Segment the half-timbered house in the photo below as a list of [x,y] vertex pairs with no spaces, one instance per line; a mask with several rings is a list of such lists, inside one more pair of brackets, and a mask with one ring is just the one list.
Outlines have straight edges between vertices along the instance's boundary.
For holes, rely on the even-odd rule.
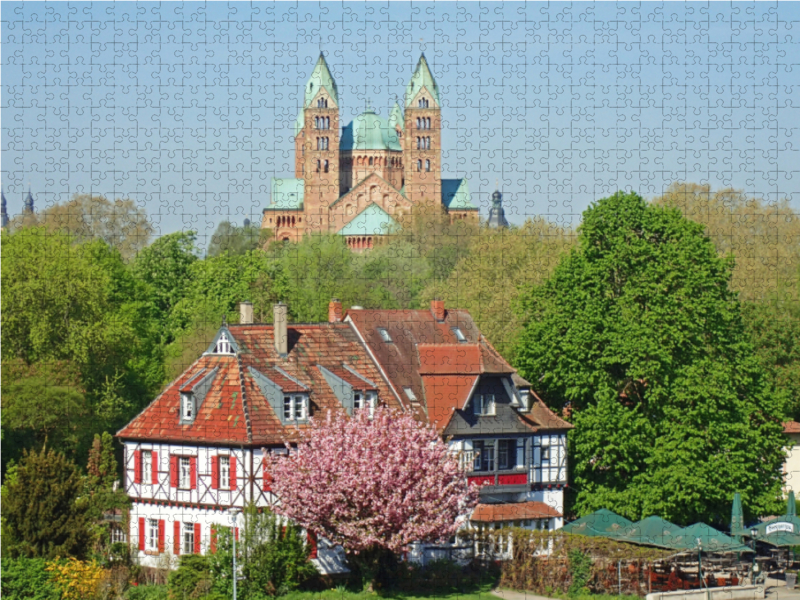
[[[446,310],[439,300],[429,310],[401,311],[350,309],[345,315],[338,300],[330,303],[329,323],[288,324],[286,305],[275,305],[274,324],[252,324],[252,305],[242,303],[240,324],[223,325],[204,353],[118,434],[125,451],[125,488],[132,501],[129,537],[143,566],[156,566],[161,554],[205,553],[215,547],[215,530],[231,525],[230,509],[241,509],[251,502],[259,506],[275,505],[277,499],[271,490],[272,478],[265,467],[264,452],[285,452],[312,417],[333,410],[372,410],[379,405],[414,413],[421,420],[433,423],[467,464],[469,480],[481,486],[481,502],[472,516],[473,525],[508,523],[554,529],[561,525],[566,469],[566,432],[571,426],[551,412],[479,332],[468,311]],[[324,573],[342,569],[341,550],[309,537],[314,562]]]

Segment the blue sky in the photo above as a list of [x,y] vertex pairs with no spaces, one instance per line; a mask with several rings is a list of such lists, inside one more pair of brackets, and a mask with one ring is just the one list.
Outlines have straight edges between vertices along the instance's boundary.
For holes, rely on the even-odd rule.
[[223,219],[260,221],[261,209],[269,204],[269,179],[293,174],[292,126],[300,105],[301,89],[322,49],[338,83],[344,125],[370,103],[384,116],[403,91],[423,50],[431,65],[443,100],[444,176],[468,178],[473,199],[485,215],[498,179],[509,219],[516,224],[535,214],[575,225],[589,203],[622,187],[652,198],[674,180],[708,182],[714,187],[734,186],[769,201],[786,197],[800,210],[800,4],[796,3],[305,3],[70,3],[2,2],[2,38],[2,182],[12,214],[20,211],[29,181],[39,208],[88,192],[132,198],[145,207],[160,233],[193,228],[205,239]]

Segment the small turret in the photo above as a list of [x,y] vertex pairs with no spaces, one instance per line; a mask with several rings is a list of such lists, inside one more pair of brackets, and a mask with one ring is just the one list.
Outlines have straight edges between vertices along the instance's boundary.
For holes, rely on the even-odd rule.
[[34,199],[30,187],[29,188],[27,195],[24,202],[23,213],[34,213]]
[[504,210],[502,206],[502,195],[497,189],[492,196],[492,207],[489,212],[489,216],[487,222],[487,226],[491,228],[508,228],[509,226],[504,214]]
[[7,212],[7,201],[3,191],[0,191],[0,225],[3,229],[7,227],[9,220]]

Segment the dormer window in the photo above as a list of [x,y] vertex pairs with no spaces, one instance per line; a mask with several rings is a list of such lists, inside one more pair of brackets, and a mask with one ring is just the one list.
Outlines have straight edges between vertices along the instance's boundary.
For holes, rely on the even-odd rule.
[[488,416],[496,414],[495,407],[495,398],[493,394],[478,394],[473,397],[474,414],[480,416]]
[[457,339],[458,343],[465,343],[468,341],[466,337],[461,330],[457,327],[453,327],[452,330]]
[[195,404],[193,394],[189,393],[181,393],[181,419],[185,421],[190,421],[194,419],[194,414]]
[[303,394],[290,394],[284,395],[284,408],[283,413],[284,421],[303,421],[308,419],[308,396]]
[[357,410],[367,408],[369,412],[369,417],[371,420],[374,416],[375,407],[377,403],[377,393],[373,391],[364,392],[360,391],[354,391],[354,409]]
[[232,347],[230,341],[225,332],[223,332],[220,336],[215,346],[214,351],[215,354],[232,354]]
[[383,328],[378,328],[377,330],[383,341],[387,343],[391,343],[392,339],[387,329]]
[[525,411],[530,410],[530,399],[529,390],[525,389],[520,389],[519,392],[521,404],[520,410]]
[[404,387],[403,389],[406,396],[411,402],[416,402],[418,401],[416,396],[412,389],[409,387]]

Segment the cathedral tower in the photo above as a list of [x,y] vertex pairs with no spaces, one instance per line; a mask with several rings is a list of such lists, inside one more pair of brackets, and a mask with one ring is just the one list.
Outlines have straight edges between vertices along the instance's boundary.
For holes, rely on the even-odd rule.
[[298,134],[296,144],[296,172],[299,165],[299,172],[295,175],[304,180],[304,210],[307,230],[328,231],[328,209],[339,196],[339,152],[340,134],[338,90],[324,57],[321,53],[304,91],[304,104],[302,114],[302,131]]
[[423,53],[407,87],[405,99],[405,125],[403,133],[403,151],[405,196],[414,204],[438,205],[442,202],[441,181],[441,107],[438,87]]

